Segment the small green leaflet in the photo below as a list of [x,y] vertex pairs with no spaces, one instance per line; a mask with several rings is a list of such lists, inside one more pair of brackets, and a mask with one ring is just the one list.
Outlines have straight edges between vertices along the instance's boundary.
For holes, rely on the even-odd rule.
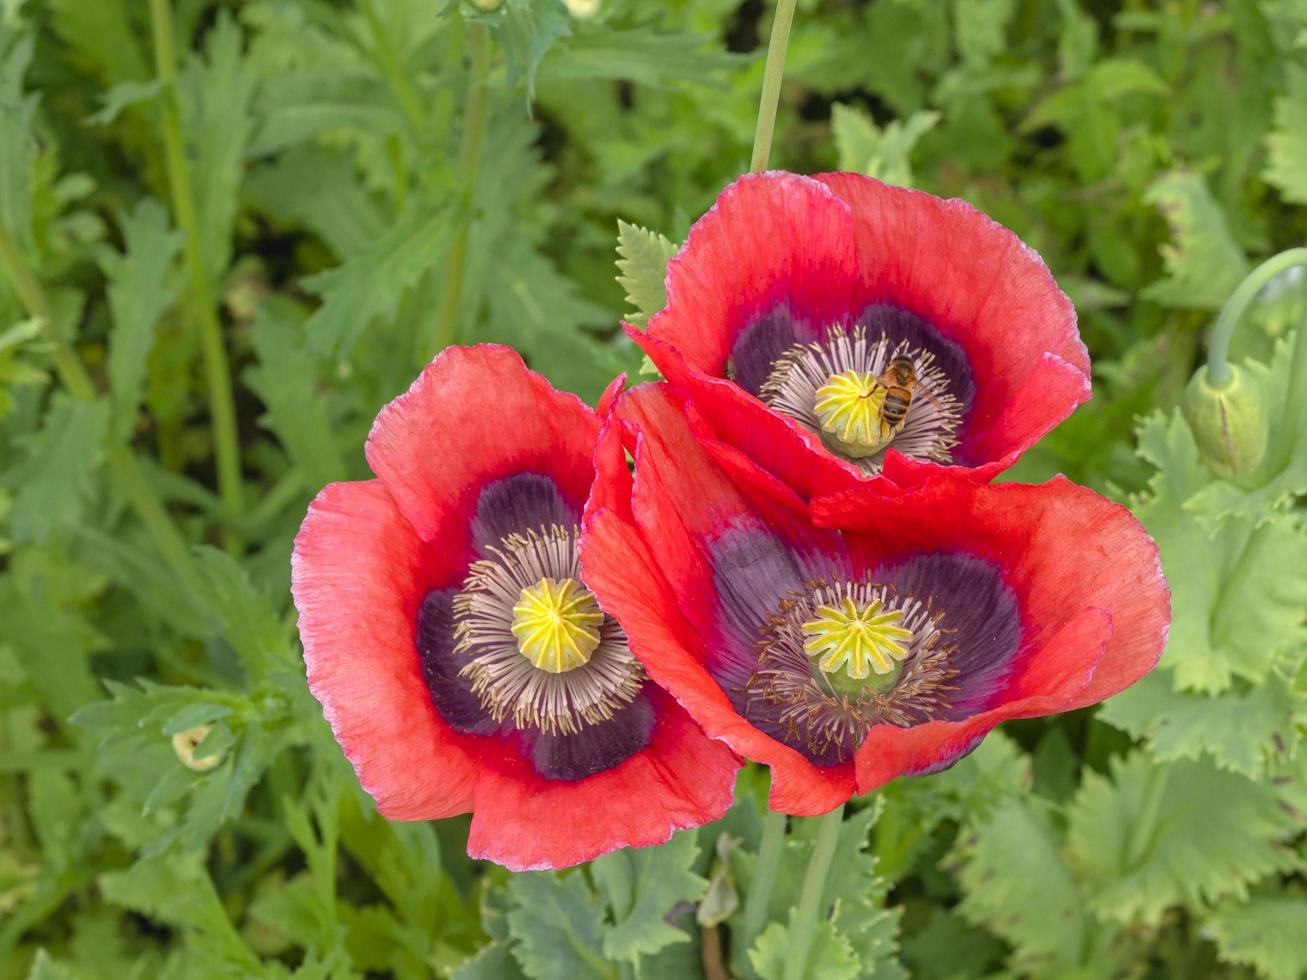
[[528,104],[534,100],[536,74],[545,55],[555,43],[571,34],[571,22],[561,0],[506,0],[498,33],[508,61],[508,84],[525,83]]
[[1205,926],[1214,936],[1223,961],[1255,967],[1259,975],[1270,980],[1298,980],[1307,974],[1307,930],[1302,927],[1307,921],[1307,896],[1299,893],[1281,896],[1256,896],[1244,904],[1232,901],[1224,904],[1206,921]]
[[603,952],[608,958],[636,961],[643,955],[654,954],[669,944],[688,942],[689,936],[666,922],[666,917],[679,902],[700,900],[709,883],[691,870],[699,854],[696,831],[690,830],[675,834],[669,843],[661,846],[617,851],[597,859],[592,866],[598,881],[609,880],[604,867],[620,863],[624,866],[617,874],[630,883],[630,894],[619,897],[609,893],[615,924],[604,933]]
[[625,289],[627,302],[636,312],[627,314],[626,320],[637,326],[644,328],[650,317],[666,306],[665,276],[667,263],[680,247],[661,234],[618,219],[617,283]]
[[99,260],[108,281],[108,301],[113,323],[109,344],[109,374],[113,412],[112,428],[115,439],[126,440],[131,435],[144,389],[147,357],[153,344],[156,325],[174,298],[176,290],[173,262],[181,246],[181,234],[170,230],[167,211],[156,199],[145,197],[121,221],[125,249],[121,254],[106,248],[101,252]]
[[1269,159],[1265,173],[1265,179],[1280,190],[1286,200],[1298,204],[1307,204],[1307,66],[1292,63],[1287,66],[1287,89],[1285,94],[1276,99],[1274,112],[1275,128],[1267,137]]
[[42,538],[53,529],[73,527],[80,519],[86,502],[99,487],[94,475],[102,461],[109,420],[109,403],[104,399],[78,401],[58,393],[52,400],[39,432],[25,438],[26,457],[5,475],[5,484],[16,488],[13,504],[8,516],[15,537],[21,539]]
[[[822,920],[815,928],[802,976],[825,980],[853,980],[861,976],[866,976],[850,941],[835,930],[829,921]],[[760,980],[784,980],[786,958],[791,946],[790,931],[793,925],[792,921],[786,924],[772,922],[760,935],[749,953],[749,959]]]
[[323,302],[306,323],[310,347],[316,351],[346,356],[375,318],[393,318],[405,291],[413,286],[425,272],[439,266],[452,241],[456,228],[449,209],[424,198],[413,204],[388,229],[365,248],[336,267],[301,280],[303,288],[320,296]]
[[888,183],[906,187],[914,186],[910,156],[918,141],[941,120],[943,114],[933,111],[916,112],[904,121],[895,120],[880,129],[866,112],[853,106],[836,103],[832,108],[832,131],[836,145],[839,170],[862,173]]
[[1192,172],[1176,170],[1161,176],[1147,190],[1143,200],[1160,210],[1171,226],[1172,243],[1161,247],[1166,274],[1164,278],[1147,287],[1143,295],[1164,305],[1184,309],[1218,309],[1250,268],[1245,255],[1230,233],[1225,215],[1202,177]]

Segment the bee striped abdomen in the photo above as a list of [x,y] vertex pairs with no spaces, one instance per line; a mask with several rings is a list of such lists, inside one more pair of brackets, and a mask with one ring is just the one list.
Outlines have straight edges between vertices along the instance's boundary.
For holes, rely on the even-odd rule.
[[885,424],[892,427],[901,424],[905,418],[912,402],[912,393],[910,388],[896,386],[892,386],[887,389],[880,413],[881,419]]

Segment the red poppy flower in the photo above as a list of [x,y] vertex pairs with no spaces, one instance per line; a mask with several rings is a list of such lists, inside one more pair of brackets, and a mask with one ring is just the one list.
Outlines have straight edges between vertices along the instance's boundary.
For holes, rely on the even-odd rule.
[[579,573],[576,545],[582,510],[591,487],[598,416],[577,398],[555,391],[506,347],[449,349],[430,363],[409,390],[380,411],[365,450],[377,479],[328,485],[314,500],[295,542],[292,584],[310,687],[361,782],[387,817],[409,820],[473,813],[467,850],[516,870],[568,866],[616,848],[660,843],[674,830],[715,820],[729,807],[738,760],[724,745],[708,739],[675,702],[651,682],[629,649],[622,626],[596,602]]
[[1038,255],[1008,230],[967,204],[845,173],[805,176],[773,172],[743,176],[725,189],[667,266],[667,307],[651,319],[647,333],[627,329],[669,381],[690,391],[721,437],[810,496],[876,474],[906,486],[942,463],[986,482],[1090,397],[1089,358],[1078,334],[1074,309]]
[[[1127,510],[1061,478],[1039,486],[987,485],[942,472],[901,494],[886,496],[864,485],[808,502],[732,447],[712,439],[692,400],[665,385],[645,385],[621,396],[599,440],[597,481],[585,517],[581,559],[590,587],[627,628],[631,648],[650,672],[704,727],[743,756],[772,766],[772,809],[815,815],[901,775],[925,774],[951,766],[1003,720],[1065,711],[1098,702],[1135,682],[1157,662],[1169,626],[1169,597],[1152,540]],[[625,463],[625,449],[636,458],[633,478]]]

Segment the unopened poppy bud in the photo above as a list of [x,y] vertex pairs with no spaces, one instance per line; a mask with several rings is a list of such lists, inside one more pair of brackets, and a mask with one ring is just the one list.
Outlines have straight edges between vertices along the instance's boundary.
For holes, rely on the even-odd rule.
[[487,12],[496,10],[502,6],[503,0],[471,0],[472,5],[479,10]]
[[579,18],[587,18],[595,15],[598,11],[600,7],[600,0],[565,0],[565,5],[572,16]]
[[183,765],[196,772],[206,772],[218,766],[223,761],[224,753],[220,752],[196,757],[195,751],[212,730],[213,725],[203,724],[174,734],[171,740],[174,751]]
[[1196,372],[1186,391],[1182,406],[1183,413],[1192,431],[1203,461],[1216,475],[1225,478],[1253,471],[1264,458],[1268,439],[1268,424],[1261,395],[1245,371],[1232,365],[1228,384],[1218,387],[1210,382],[1206,365]]

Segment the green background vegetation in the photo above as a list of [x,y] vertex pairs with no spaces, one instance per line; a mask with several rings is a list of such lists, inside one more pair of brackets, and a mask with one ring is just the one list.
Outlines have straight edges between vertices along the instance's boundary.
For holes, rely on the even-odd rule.
[[[748,165],[770,12],[759,0],[602,0],[597,16],[578,20],[557,0],[510,0],[490,14],[443,0],[174,0],[168,25],[158,0],[0,0],[0,930],[0,978],[197,977],[686,977],[725,963],[738,975],[779,977],[796,886],[813,843],[811,824],[795,820],[766,927],[752,950],[730,942],[755,863],[766,774],[748,770],[726,821],[568,873],[513,875],[465,858],[466,821],[392,825],[375,816],[305,689],[288,593],[290,543],[310,497],[326,482],[367,476],[360,446],[374,415],[443,343],[510,342],[557,384],[590,398],[641,359],[615,329],[619,318],[657,309],[664,248],[634,227],[623,231],[625,287],[614,280],[619,219],[679,241],[720,189]],[[1077,306],[1095,367],[1095,399],[1024,459],[1014,476],[1035,481],[1059,471],[1131,505],[1158,539],[1174,593],[1175,624],[1161,669],[1102,708],[1006,726],[948,774],[896,783],[848,811],[808,972],[819,977],[1299,977],[1307,973],[1307,667],[1307,541],[1298,504],[1307,487],[1307,435],[1281,424],[1292,338],[1304,311],[1304,275],[1279,276],[1235,337],[1273,420],[1268,457],[1255,473],[1220,481],[1202,463],[1177,405],[1214,314],[1256,259],[1307,240],[1307,5],[1301,0],[1148,3],[1096,0],[827,0],[799,4],[771,163],[800,172],[842,167],[976,203],[1039,249]],[[170,736],[204,723],[213,726],[199,753],[223,760],[203,773],[181,765]]]

